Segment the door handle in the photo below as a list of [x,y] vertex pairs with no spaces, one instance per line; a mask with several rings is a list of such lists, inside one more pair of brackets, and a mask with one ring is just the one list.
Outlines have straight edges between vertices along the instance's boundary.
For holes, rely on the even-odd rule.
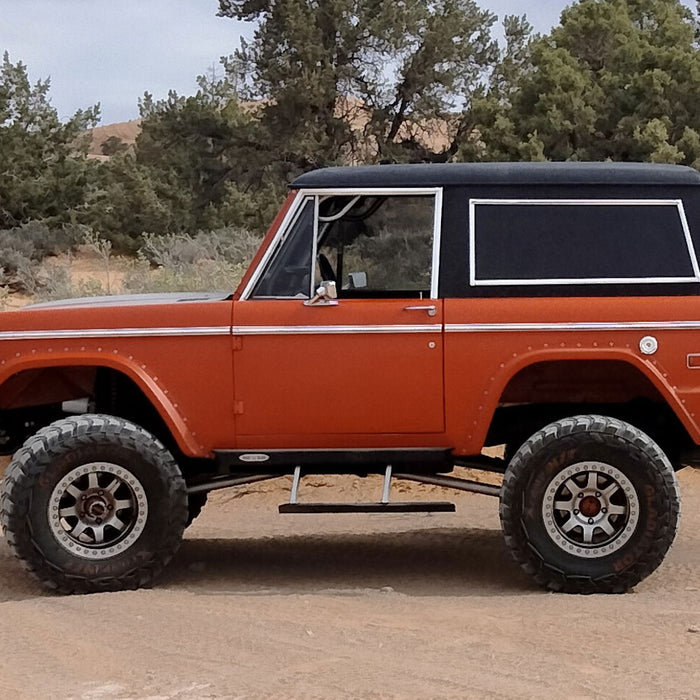
[[435,305],[417,305],[415,306],[408,306],[404,307],[404,310],[411,311],[426,311],[429,317],[434,317],[437,313],[437,309]]

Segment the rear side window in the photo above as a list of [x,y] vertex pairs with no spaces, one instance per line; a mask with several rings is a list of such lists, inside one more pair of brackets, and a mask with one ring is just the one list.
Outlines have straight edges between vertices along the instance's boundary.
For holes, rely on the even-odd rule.
[[678,200],[518,200],[470,199],[470,285],[513,285],[695,282],[700,280],[700,274],[682,202]]

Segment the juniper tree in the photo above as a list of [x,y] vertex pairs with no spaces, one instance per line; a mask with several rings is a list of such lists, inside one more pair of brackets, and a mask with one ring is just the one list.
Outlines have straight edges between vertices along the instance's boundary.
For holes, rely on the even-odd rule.
[[219,15],[258,23],[251,43],[246,41],[224,64],[246,98],[263,101],[260,116],[263,138],[262,145],[288,175],[317,166],[351,161],[402,160],[445,160],[453,155],[462,136],[459,116],[497,54],[497,45],[490,32],[497,18],[471,0],[409,0],[398,4],[375,0],[220,0]]
[[99,106],[79,111],[63,123],[49,100],[49,79],[31,84],[26,66],[20,62],[13,64],[5,51],[0,68],[0,229],[13,227],[32,220],[43,220],[50,224],[69,221],[82,206],[88,185],[89,163],[86,158],[88,141],[85,137],[86,130],[96,124],[99,114]]
[[[506,85],[494,86],[479,106],[479,127],[483,144],[479,157],[486,159],[518,160],[523,159],[652,161],[700,165],[700,62],[694,14],[678,0],[582,0],[562,11],[561,22],[549,35],[524,42],[527,58],[521,70],[506,80]],[[465,148],[473,156],[473,144]]]

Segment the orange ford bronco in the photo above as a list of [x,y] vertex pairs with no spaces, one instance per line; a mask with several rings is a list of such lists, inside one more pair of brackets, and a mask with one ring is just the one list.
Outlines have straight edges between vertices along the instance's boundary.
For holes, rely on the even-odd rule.
[[[520,564],[541,586],[568,592],[621,592],[636,584],[660,564],[678,528],[679,496],[674,470],[700,461],[700,272],[700,173],[685,167],[637,164],[454,164],[331,168],[300,176],[236,292],[85,299],[36,305],[2,314],[0,328],[0,446],[14,455],[3,484],[1,516],[9,546],[39,580],[62,592],[130,589],[149,583],[176,551],[185,528],[202,508],[208,491],[293,474],[291,497],[279,512],[377,512],[454,510],[451,502],[392,502],[389,481],[399,478],[498,496],[506,544]],[[311,473],[383,474],[386,481],[376,503],[304,503],[296,498],[300,478]],[[504,474],[501,488],[450,475],[457,464]],[[501,445],[503,458],[484,457],[482,448]]]

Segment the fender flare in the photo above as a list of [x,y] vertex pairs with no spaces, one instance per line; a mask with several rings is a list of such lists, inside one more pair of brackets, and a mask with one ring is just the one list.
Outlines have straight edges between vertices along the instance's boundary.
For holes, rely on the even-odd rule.
[[[624,348],[612,348],[603,350],[598,347],[595,351],[585,349],[552,349],[547,351],[539,350],[519,355],[499,369],[488,396],[485,400],[484,413],[492,418],[507,386],[516,375],[529,367],[539,363],[560,361],[569,362],[584,361],[588,362],[607,361],[623,362],[633,367],[643,375],[657,390],[685,428],[690,436],[696,443],[700,443],[700,426],[683,404],[664,374],[666,374],[654,359],[642,358],[630,349]],[[480,437],[483,442],[490,421],[482,427],[483,433]]]
[[77,356],[73,354],[50,356],[43,355],[21,356],[6,362],[0,368],[0,391],[7,380],[22,371],[36,369],[47,369],[71,366],[97,368],[107,368],[118,372],[129,378],[141,391],[160,416],[182,452],[188,457],[202,457],[202,447],[192,434],[183,417],[176,408],[167,391],[139,364],[120,355],[110,355],[87,352]]

